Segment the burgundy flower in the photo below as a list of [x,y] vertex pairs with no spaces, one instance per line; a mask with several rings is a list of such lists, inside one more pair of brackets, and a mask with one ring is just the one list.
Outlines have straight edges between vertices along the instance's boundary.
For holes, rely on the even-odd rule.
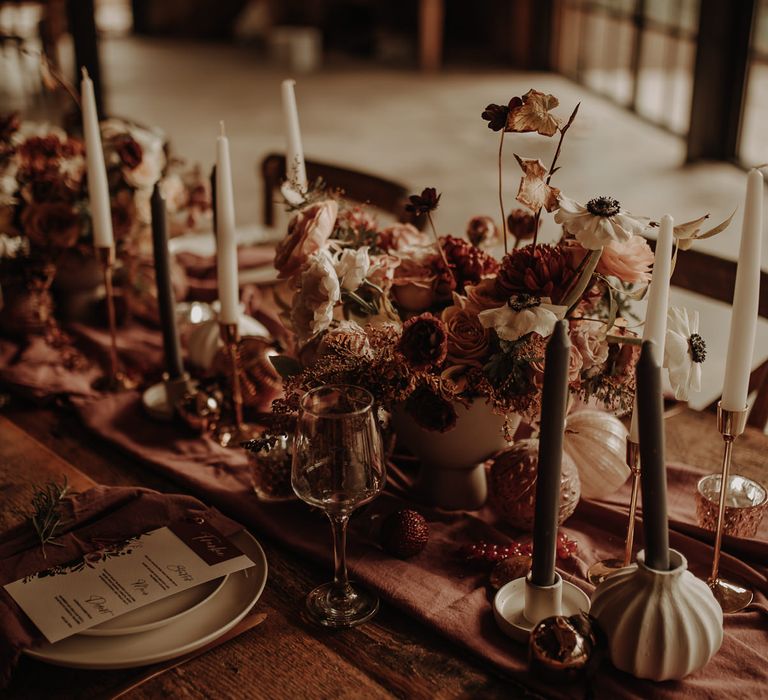
[[398,346],[399,350],[413,368],[418,369],[425,369],[441,363],[446,359],[448,338],[445,326],[440,320],[430,313],[424,313],[405,322]]
[[493,242],[499,238],[499,231],[493,219],[487,216],[475,216],[468,222],[466,231],[469,241],[475,246],[479,246],[482,244],[488,244]]
[[496,132],[505,129],[509,112],[509,107],[504,105],[492,104],[487,105],[487,106],[481,115],[483,120],[488,121],[488,128]]
[[32,244],[41,248],[52,249],[64,249],[73,246],[80,235],[81,223],[76,211],[70,205],[56,202],[28,205],[24,210],[21,219],[23,229]]
[[62,150],[63,145],[61,140],[55,135],[49,135],[45,136],[34,136],[27,139],[20,144],[18,150],[20,158],[20,167],[25,170],[32,171],[44,170],[49,167],[51,161],[57,160],[63,155]]
[[570,256],[566,255],[560,247],[543,244],[534,246],[530,244],[506,255],[503,260],[496,281],[496,290],[499,296],[509,297],[514,294],[525,293],[548,298],[555,304],[559,303],[573,280],[574,272]]
[[417,215],[427,214],[437,209],[441,195],[435,188],[428,187],[422,190],[421,195],[410,195],[409,202],[405,207],[406,211],[411,212]]
[[457,282],[456,277],[451,267],[448,267],[439,255],[435,255],[431,260],[430,266],[435,276],[433,283],[433,294],[435,303],[442,304],[449,303],[452,297],[452,293],[457,289]]
[[458,417],[453,404],[427,385],[421,385],[411,394],[405,403],[405,407],[418,425],[425,429],[434,431],[445,432],[451,429],[455,426]]
[[536,232],[536,220],[533,214],[523,209],[518,208],[514,210],[508,215],[507,220],[508,231],[519,241],[526,240],[533,238]]
[[499,268],[499,264],[494,258],[465,240],[450,236],[440,238],[447,261],[454,271],[458,288],[463,291],[465,284],[476,284],[485,277],[495,274]]
[[53,202],[73,202],[80,194],[79,187],[77,191],[69,186],[57,168],[53,166],[27,173],[30,179],[25,190],[25,196],[36,203]]
[[14,133],[18,130],[20,123],[19,114],[16,112],[13,112],[0,115],[0,141],[8,141]]
[[123,165],[129,170],[133,170],[141,164],[143,157],[143,150],[141,146],[133,137],[126,133],[119,136],[115,142],[115,149]]

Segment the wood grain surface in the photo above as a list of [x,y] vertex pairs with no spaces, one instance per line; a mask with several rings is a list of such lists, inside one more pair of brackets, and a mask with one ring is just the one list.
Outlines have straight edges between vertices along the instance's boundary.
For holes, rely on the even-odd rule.
[[[302,617],[303,598],[309,589],[327,579],[329,572],[305,561],[271,541],[259,536],[270,564],[269,582],[254,611],[267,616],[260,624],[200,656],[144,682],[120,697],[135,698],[384,698],[539,698],[538,694],[509,679],[405,615],[385,604],[372,623],[339,633],[316,628]],[[155,474],[86,431],[66,409],[41,409],[13,400],[0,414],[0,528],[4,529],[20,517],[18,510],[28,503],[35,485],[65,474],[74,488],[87,488],[91,481],[117,485],[138,484],[166,491],[179,491],[175,484]],[[112,698],[147,673],[141,669],[103,672],[60,669],[24,658],[1,698]],[[719,470],[722,446],[713,415],[684,409],[667,419],[668,459],[689,462],[714,471]],[[768,437],[750,429],[736,444],[735,461],[742,473],[765,480],[768,469]]]

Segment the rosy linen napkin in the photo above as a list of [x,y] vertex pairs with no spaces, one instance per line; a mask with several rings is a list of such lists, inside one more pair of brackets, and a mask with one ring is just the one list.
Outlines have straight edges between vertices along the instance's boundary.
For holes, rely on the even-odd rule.
[[104,542],[120,542],[148,531],[190,518],[203,518],[225,536],[230,536],[241,530],[242,526],[190,496],[178,494],[163,494],[144,488],[97,486],[63,501],[61,533],[56,536],[57,546],[49,545],[43,550],[29,521],[0,534],[0,687],[7,683],[22,651],[43,644],[46,639],[1,586],[50,567],[75,561],[92,552],[97,551]]

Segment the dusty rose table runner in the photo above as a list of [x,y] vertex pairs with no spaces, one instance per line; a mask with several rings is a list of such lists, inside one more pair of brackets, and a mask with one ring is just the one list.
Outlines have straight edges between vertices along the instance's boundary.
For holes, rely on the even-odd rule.
[[[99,373],[95,368],[75,374],[57,366],[58,356],[38,340],[22,351],[10,342],[0,340],[0,381],[36,398],[65,393],[87,426],[109,441],[174,479],[230,516],[302,554],[330,566],[331,544],[325,516],[298,502],[274,504],[260,503],[251,490],[245,455],[240,450],[225,450],[208,439],[194,438],[174,426],[151,421],[142,413],[138,393],[102,396],[90,389],[90,381]],[[466,566],[455,556],[458,545],[481,540],[502,543],[520,534],[498,523],[488,509],[473,513],[448,513],[420,506],[430,524],[431,536],[427,550],[406,562],[391,558],[380,549],[374,536],[380,517],[395,508],[407,492],[409,475],[393,468],[387,492],[354,517],[349,547],[349,565],[353,577],[379,592],[384,599],[512,675],[552,697],[582,697],[585,688],[575,686],[543,686],[526,675],[525,648],[505,637],[496,627],[491,610],[492,591],[487,585],[487,575]],[[748,581],[757,590],[756,602],[745,611],[726,618],[726,636],[722,648],[708,666],[682,682],[651,683],[638,681],[605,664],[594,684],[595,697],[680,698],[763,697],[768,687],[768,530],[765,522],[756,541],[733,541],[742,561],[725,555],[722,566]],[[626,524],[627,486],[609,502],[583,502],[562,529],[579,544],[579,554],[560,569],[564,577],[591,593],[584,574],[592,561],[619,553]],[[683,465],[669,465],[671,545],[686,555],[693,573],[705,577],[711,558],[711,548],[694,521],[693,491],[699,471]],[[121,333],[121,347],[129,357],[138,348],[145,358],[151,355],[153,333],[134,328]],[[105,340],[103,331],[80,329],[93,343]],[[154,337],[154,350],[159,351],[159,337]]]

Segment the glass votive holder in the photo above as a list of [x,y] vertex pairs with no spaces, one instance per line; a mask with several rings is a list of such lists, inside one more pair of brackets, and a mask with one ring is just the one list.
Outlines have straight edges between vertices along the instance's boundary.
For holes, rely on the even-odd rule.
[[[765,487],[753,480],[740,475],[730,475],[726,494],[723,533],[734,536],[750,538],[755,536],[762,520],[768,504],[768,493]],[[719,473],[702,477],[698,482],[696,496],[698,525],[704,529],[715,531],[717,526],[720,493],[722,477]]]
[[251,481],[254,492],[261,501],[285,501],[297,498],[291,484],[291,468],[293,440],[292,436],[283,436],[276,437],[276,443],[271,447],[265,447],[259,450],[246,449],[251,477]]

